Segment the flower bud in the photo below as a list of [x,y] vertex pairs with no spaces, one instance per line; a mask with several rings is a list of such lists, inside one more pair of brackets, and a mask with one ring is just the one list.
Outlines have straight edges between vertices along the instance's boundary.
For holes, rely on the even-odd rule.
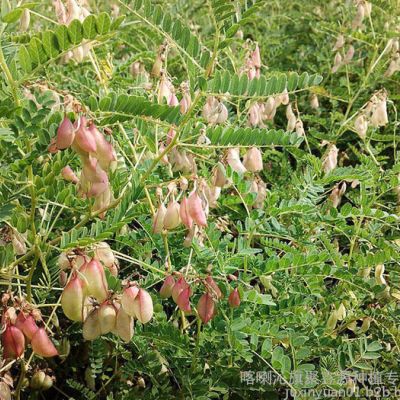
[[106,334],[110,332],[115,328],[116,322],[116,311],[114,306],[110,304],[104,303],[99,307],[98,312],[98,322],[99,320],[100,330],[101,334]]
[[69,165],[68,167],[68,165],[62,169],[61,172],[62,177],[66,180],[75,184],[77,184],[79,181],[78,177],[76,175]]
[[117,311],[116,322],[114,331],[120,338],[126,342],[130,342],[133,336],[134,332],[134,320],[131,316],[127,314],[121,306]]
[[166,207],[161,203],[154,217],[152,228],[152,233],[157,234],[161,233],[163,229],[165,216],[167,211]]
[[22,311],[18,314],[18,316],[16,320],[15,326],[23,332],[27,339],[32,340],[33,335],[37,332],[38,328],[36,324],[35,320],[31,314],[29,314],[25,315]]
[[86,288],[88,295],[95,297],[98,302],[103,302],[107,298],[108,294],[108,286],[103,266],[95,259],[93,258],[90,262],[85,264],[81,267],[80,271],[86,279],[87,283]]
[[209,293],[206,293],[201,296],[197,305],[197,311],[201,320],[204,324],[206,324],[212,319],[215,314],[215,303],[213,299],[210,295]]
[[206,215],[203,209],[201,200],[199,196],[196,191],[193,191],[188,198],[188,203],[189,213],[195,223],[200,226],[206,226],[207,224],[207,220]]
[[166,212],[163,223],[165,229],[170,230],[171,230],[177,227],[180,223],[180,208],[179,203],[175,201],[171,201],[168,206]]
[[258,44],[257,43],[255,49],[251,54],[251,59],[254,66],[258,69],[260,69],[262,65],[261,63],[261,59],[260,52]]
[[75,321],[82,321],[83,317],[82,311],[84,298],[84,284],[81,280],[76,273],[75,273],[64,289],[61,298],[61,305],[64,313],[70,320]]
[[205,280],[205,284],[208,290],[211,294],[214,297],[218,299],[224,298],[223,297],[223,295],[220,289],[212,277],[210,275],[208,276],[207,276]]
[[346,53],[344,57],[343,63],[347,64],[353,59],[355,51],[354,47],[351,45],[350,45],[347,52]]
[[85,340],[94,340],[101,335],[101,329],[98,316],[98,309],[94,309],[96,310],[91,311],[85,320],[83,324],[83,336]]
[[153,303],[152,299],[150,295],[147,291],[143,289],[139,289],[139,291],[137,295],[133,301],[133,308],[135,316],[142,324],[144,324],[150,321],[153,315]]
[[65,149],[71,146],[75,138],[75,134],[74,127],[72,123],[68,117],[64,117],[63,121],[62,121],[57,130],[56,143],[56,147],[60,150]]
[[241,302],[240,295],[238,289],[239,288],[236,288],[232,290],[228,298],[228,302],[230,306],[230,307],[235,308],[239,307]]
[[244,174],[247,171],[245,167],[242,163],[240,159],[239,153],[239,149],[237,148],[232,148],[228,150],[227,155],[227,161],[230,167],[236,172],[240,174]]
[[22,331],[13,325],[8,325],[2,334],[3,358],[6,359],[16,359],[22,356],[24,352],[25,348],[25,339]]
[[173,276],[172,275],[168,275],[165,279],[161,288],[159,292],[162,299],[165,299],[171,297],[173,288],[175,284],[175,280]]
[[133,303],[138,294],[139,290],[138,286],[133,285],[128,287],[124,290],[122,295],[121,302],[122,307],[127,314],[133,317],[135,317],[135,309]]
[[58,355],[58,352],[51,340],[49,338],[44,328],[39,328],[33,336],[31,343],[33,351],[37,354],[43,357],[52,357]]
[[246,169],[251,172],[258,172],[262,170],[263,168],[262,156],[261,152],[258,148],[254,147],[251,147],[246,153],[243,160],[243,164]]

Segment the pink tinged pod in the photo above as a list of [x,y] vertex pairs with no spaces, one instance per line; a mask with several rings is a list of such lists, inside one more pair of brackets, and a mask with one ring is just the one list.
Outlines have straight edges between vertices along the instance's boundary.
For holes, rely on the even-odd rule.
[[207,277],[205,280],[207,289],[209,290],[212,295],[218,299],[220,299],[224,296],[223,295],[220,289],[214,280],[211,276],[207,276]]
[[171,201],[168,206],[166,212],[164,219],[164,224],[163,224],[165,229],[170,230],[175,229],[180,223],[180,207],[179,203],[175,201]]
[[209,293],[206,293],[201,296],[197,305],[197,311],[201,320],[204,324],[206,324],[212,319],[215,314],[215,303],[213,299]]
[[191,310],[190,302],[191,290],[190,286],[188,286],[182,290],[177,298],[176,303],[180,310],[184,311],[185,312],[190,312]]
[[16,320],[15,326],[22,331],[27,338],[27,339],[32,340],[33,335],[36,333],[39,328],[36,324],[35,320],[32,315],[28,314],[26,317],[23,312],[20,312]]
[[100,165],[103,170],[107,171],[110,167],[112,162],[117,161],[117,157],[114,149],[111,143],[107,141],[105,137],[97,128],[95,124],[91,124],[88,129],[91,133],[95,140],[96,144],[96,155]]
[[172,128],[170,128],[167,134],[166,143],[168,145],[169,145],[175,136],[176,135],[176,131]]
[[54,154],[56,154],[58,151],[58,149],[56,145],[56,141],[55,138],[52,138],[48,147],[48,149],[49,153]]
[[106,303],[103,303],[100,307],[98,311],[98,317],[100,328],[101,335],[102,334],[106,334],[110,332],[115,328],[116,322],[116,310],[114,306]]
[[75,138],[75,134],[74,127],[72,123],[69,118],[65,117],[64,117],[63,121],[62,121],[57,130],[56,143],[56,147],[61,150],[70,147]]
[[97,147],[96,145],[96,141],[91,131],[86,127],[87,123],[86,119],[83,115],[80,119],[79,127],[76,131],[75,137],[75,141],[78,147],[84,151],[90,153],[96,152]]
[[149,293],[143,289],[139,289],[139,291],[133,302],[133,307],[136,318],[143,324],[144,324],[150,321],[153,315],[153,302],[151,297]]
[[241,301],[240,296],[238,289],[239,288],[236,288],[231,291],[231,292],[228,299],[228,304],[229,302],[230,307],[235,308],[239,307]]
[[160,293],[160,297],[164,299],[171,297],[173,288],[175,284],[175,280],[173,276],[171,275],[170,275],[166,277],[162,286],[159,292]]
[[180,218],[183,224],[189,229],[191,228],[193,224],[193,220],[191,216],[190,217],[188,199],[185,197],[184,197],[181,202],[179,211],[180,213]]
[[175,107],[179,105],[179,102],[175,94],[173,93],[172,92],[168,101],[168,105],[172,107]]
[[68,165],[62,169],[61,172],[62,177],[66,180],[75,184],[77,184],[79,181],[78,177],[76,175],[69,165],[68,167]]
[[261,151],[257,148],[255,147],[251,147],[247,152],[244,157],[243,164],[248,171],[253,172],[258,172],[262,170],[263,168],[263,164]]
[[34,352],[39,355],[43,357],[52,357],[58,355],[58,352],[51,340],[49,338],[44,328],[39,328],[32,338],[31,344]]
[[5,330],[2,334],[2,338],[3,354],[4,359],[16,359],[22,356],[24,352],[25,348],[25,338],[23,332],[15,326],[11,325],[8,325]]
[[251,56],[251,57],[253,64],[257,69],[261,68],[261,59],[260,52],[258,44],[257,44],[255,49]]
[[123,291],[123,292],[121,300],[121,304],[124,311],[130,316],[135,317],[135,308],[133,303],[137,296],[139,292],[139,288],[136,286],[131,286],[127,288]]
[[100,336],[101,334],[101,330],[98,313],[99,315],[99,310],[95,309],[88,315],[83,324],[83,328],[82,330],[84,339],[87,340],[93,340]]
[[166,207],[162,204],[161,203],[154,217],[152,228],[152,232],[155,234],[158,234],[162,232],[164,225],[164,219],[167,211]]
[[178,279],[178,280],[174,285],[172,289],[172,297],[175,303],[177,303],[178,298],[181,292],[185,289],[189,287],[189,285],[184,278],[185,277],[182,277]]
[[82,321],[83,317],[82,311],[84,298],[84,284],[78,276],[79,275],[75,274],[68,283],[64,289],[62,294],[61,301],[61,305],[64,313],[70,320],[75,321]]
[[126,313],[122,307],[121,306],[117,312],[116,321],[116,323],[114,331],[123,341],[128,342],[132,339],[134,332],[134,320],[131,316]]
[[188,203],[189,213],[195,223],[200,226],[206,226],[207,224],[207,220],[206,215],[203,209],[201,199],[195,190],[190,195],[188,199]]
[[108,294],[108,286],[105,275],[104,268],[96,259],[92,259],[89,263],[85,264],[81,267],[80,271],[86,279],[87,283],[87,293],[92,296],[95,297],[98,302],[103,302],[107,298]]

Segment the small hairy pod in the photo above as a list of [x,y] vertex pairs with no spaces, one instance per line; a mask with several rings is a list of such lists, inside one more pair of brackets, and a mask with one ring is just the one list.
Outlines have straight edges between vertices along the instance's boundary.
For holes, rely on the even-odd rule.
[[263,168],[262,156],[261,152],[258,148],[254,147],[251,147],[246,153],[243,160],[243,164],[246,169],[251,172],[258,172],[262,170]]
[[291,104],[288,104],[287,108],[286,109],[287,125],[286,131],[291,132],[295,129],[296,125],[297,119],[292,109]]
[[101,334],[106,334],[110,332],[115,328],[116,322],[116,310],[114,306],[110,304],[106,303],[104,303],[99,307],[98,312],[98,319],[100,327],[100,330]]
[[45,379],[46,375],[44,371],[38,371],[33,374],[33,375],[30,382],[30,387],[35,390],[41,390]]
[[333,331],[336,327],[338,320],[337,310],[333,310],[330,315],[326,324],[326,330],[329,332]]
[[37,354],[41,356],[46,358],[51,357],[58,355],[58,352],[51,340],[49,338],[44,328],[39,328],[33,336],[31,343],[33,351]]
[[174,229],[179,225],[181,221],[180,216],[180,207],[179,203],[175,201],[171,201],[168,206],[165,215],[163,224],[165,229],[170,230]]
[[197,305],[197,311],[201,320],[204,324],[206,324],[214,317],[215,313],[215,303],[212,297],[209,293],[204,293],[200,298]]
[[96,145],[96,157],[100,166],[104,171],[108,171],[115,164],[117,160],[117,156],[114,149],[112,145],[98,129],[95,124],[92,123],[89,127],[88,130],[91,134],[95,141]]
[[387,108],[386,97],[384,97],[377,103],[373,109],[372,114],[370,119],[371,125],[371,126],[376,127],[384,126],[388,124]]
[[240,306],[241,299],[240,298],[240,294],[238,290],[238,288],[236,288],[232,290],[228,298],[229,307],[236,308]]
[[94,340],[101,335],[101,329],[99,320],[98,315],[98,309],[95,309],[89,313],[83,324],[83,336],[85,340]]
[[56,145],[57,149],[62,150],[67,148],[71,146],[75,138],[75,132],[74,127],[72,123],[68,117],[64,117],[63,121],[62,121],[57,130],[56,141]]
[[337,311],[337,317],[339,321],[341,321],[345,319],[347,314],[346,309],[343,303],[341,303]]
[[30,12],[28,8],[24,8],[22,14],[20,21],[20,30],[21,32],[25,32],[28,30],[30,22]]
[[24,352],[25,348],[25,338],[23,332],[14,325],[8,325],[2,334],[1,339],[2,344],[3,348],[3,359],[16,359],[22,356]]
[[112,250],[108,244],[108,243],[104,242],[100,242],[95,245],[94,253],[96,257],[105,267],[109,268],[113,266],[116,262],[116,258]]
[[133,317],[136,317],[135,312],[134,301],[138,294],[139,290],[138,286],[133,285],[124,289],[121,299],[121,303],[122,307],[127,314]]
[[333,50],[335,51],[340,49],[344,46],[345,42],[345,39],[343,35],[341,34],[340,33],[337,37]]
[[155,215],[153,220],[152,231],[155,234],[159,234],[162,232],[164,225],[164,221],[167,210],[165,206],[161,203]]
[[213,174],[213,185],[219,187],[224,187],[227,183],[226,173],[225,168],[222,163],[218,162],[214,169]]
[[201,199],[195,190],[188,196],[188,201],[189,213],[195,223],[200,226],[206,226],[207,224],[207,218],[205,212],[203,208]]
[[83,316],[82,311],[84,296],[84,284],[75,272],[71,279],[67,284],[64,289],[61,298],[61,306],[67,318],[68,318],[72,321],[82,321]]
[[107,298],[108,294],[108,286],[103,266],[96,259],[92,258],[91,261],[85,264],[80,268],[80,272],[86,279],[86,288],[87,294],[93,296],[99,302],[103,302]]
[[133,302],[133,307],[136,318],[143,324],[144,324],[150,321],[153,315],[153,303],[152,299],[150,295],[147,291],[143,289],[139,289],[139,291]]
[[175,280],[173,276],[172,275],[168,275],[165,279],[161,288],[160,289],[159,294],[160,292],[160,297],[164,299],[171,297],[173,288],[175,284]]
[[78,177],[76,175],[69,165],[68,167],[68,165],[62,169],[61,172],[62,177],[66,180],[75,184],[77,184],[79,181]]

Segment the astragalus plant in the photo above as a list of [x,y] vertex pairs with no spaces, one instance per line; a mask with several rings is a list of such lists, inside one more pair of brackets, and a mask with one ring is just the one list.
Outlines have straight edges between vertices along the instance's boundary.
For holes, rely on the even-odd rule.
[[37,399],[201,399],[368,398],[379,393],[399,398],[400,269],[398,117],[400,64],[400,8],[397,0],[336,0],[320,1],[224,0],[44,1],[2,0],[0,31],[0,249],[1,323],[0,399]]

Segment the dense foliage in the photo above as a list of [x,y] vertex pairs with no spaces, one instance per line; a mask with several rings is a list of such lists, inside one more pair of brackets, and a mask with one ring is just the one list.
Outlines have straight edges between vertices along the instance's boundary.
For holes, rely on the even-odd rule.
[[[400,337],[399,220],[400,185],[397,146],[400,56],[398,42],[400,10],[398,0],[358,0],[300,1],[240,0],[174,1],[152,0],[37,2],[2,0],[0,31],[0,272],[3,358],[0,362],[0,397],[7,399],[11,390],[16,398],[132,399],[287,398],[307,398],[299,390],[349,390],[342,398],[371,398],[367,391],[379,387],[389,389],[391,398],[398,398]],[[122,309],[135,319],[134,332],[105,327],[105,316],[118,314]],[[90,309],[89,317],[78,310],[70,304],[77,299]],[[18,318],[33,318],[32,336]],[[339,398],[332,391],[318,398]],[[96,142],[88,141],[89,130]]]

